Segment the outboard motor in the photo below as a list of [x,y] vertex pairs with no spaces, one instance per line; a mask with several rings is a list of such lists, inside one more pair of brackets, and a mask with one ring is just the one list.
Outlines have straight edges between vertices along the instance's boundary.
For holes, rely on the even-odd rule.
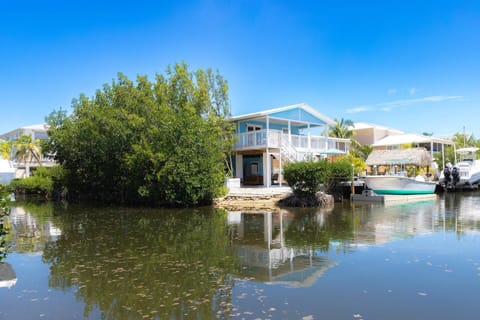
[[457,167],[453,167],[451,175],[452,175],[453,180],[453,184],[455,185],[459,182],[460,178],[460,173]]
[[445,181],[447,184],[451,181],[451,171],[450,167],[446,166],[445,167],[443,172]]

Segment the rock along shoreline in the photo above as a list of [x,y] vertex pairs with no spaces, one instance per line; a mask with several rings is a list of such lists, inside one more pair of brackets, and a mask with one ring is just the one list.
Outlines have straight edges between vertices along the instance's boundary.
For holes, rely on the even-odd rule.
[[237,211],[244,210],[272,210],[279,209],[283,207],[319,207],[323,208],[333,206],[334,202],[333,196],[319,192],[316,196],[308,199],[307,200],[296,197],[292,192],[290,188],[282,187],[272,188],[232,188],[225,197],[214,199],[214,207],[223,208],[227,210]]

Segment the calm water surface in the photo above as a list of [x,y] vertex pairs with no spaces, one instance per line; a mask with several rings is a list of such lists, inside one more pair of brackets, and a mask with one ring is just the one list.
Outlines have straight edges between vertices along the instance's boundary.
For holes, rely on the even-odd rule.
[[480,193],[445,194],[434,201],[388,205],[363,205],[337,204],[333,210],[282,210],[278,212],[230,212],[210,209],[164,210],[75,207],[63,207],[50,204],[16,203],[6,224],[11,228],[7,240],[10,251],[0,265],[0,319],[358,319],[479,319],[480,312]]

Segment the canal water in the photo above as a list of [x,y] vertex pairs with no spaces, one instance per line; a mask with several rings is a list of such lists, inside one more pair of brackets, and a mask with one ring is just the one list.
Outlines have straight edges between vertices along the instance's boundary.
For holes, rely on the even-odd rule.
[[7,255],[0,263],[0,319],[355,319],[478,319],[480,311],[480,196],[479,192],[443,194],[437,200],[409,203],[352,205],[346,202],[337,204],[332,210],[282,210],[274,212],[232,212],[216,209],[194,209],[172,210],[100,208],[16,202],[6,223],[10,230],[6,238]]

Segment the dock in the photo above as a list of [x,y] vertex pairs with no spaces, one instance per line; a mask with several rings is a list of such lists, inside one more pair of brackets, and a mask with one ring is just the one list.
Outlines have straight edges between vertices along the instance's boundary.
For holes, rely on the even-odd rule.
[[372,192],[365,192],[361,194],[351,194],[351,202],[364,203],[379,203],[386,204],[384,203],[406,202],[412,202],[430,200],[437,200],[437,194],[430,194],[408,195],[378,195]]

